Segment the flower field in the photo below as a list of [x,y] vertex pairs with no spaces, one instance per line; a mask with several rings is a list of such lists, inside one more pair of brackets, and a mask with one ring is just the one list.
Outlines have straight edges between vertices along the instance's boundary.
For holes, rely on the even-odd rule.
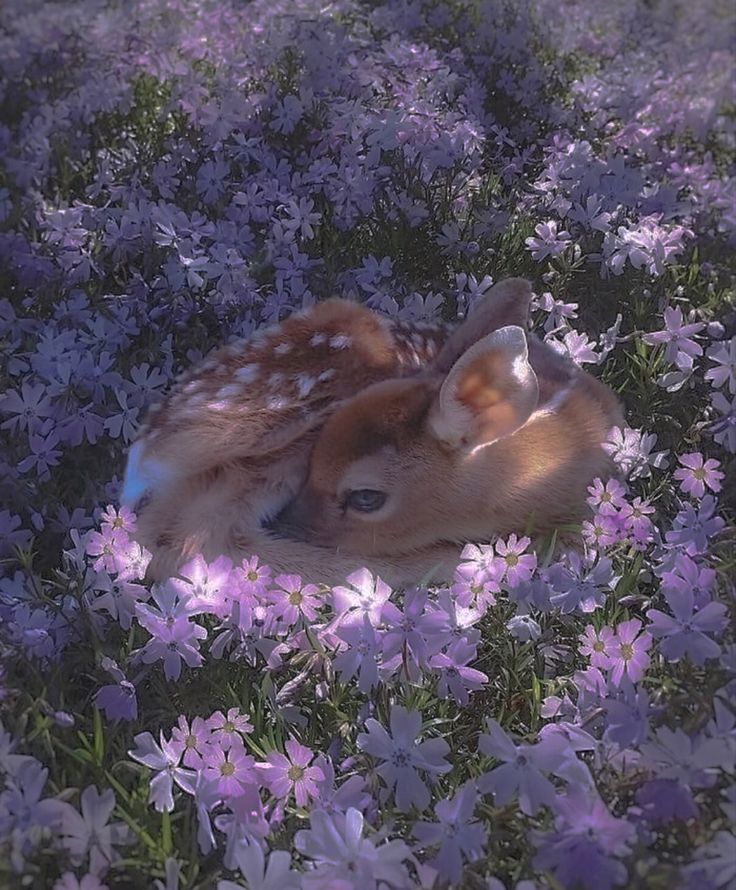
[[[444,890],[726,889],[736,880],[736,645],[733,628],[736,563],[736,185],[733,10],[719,0],[249,0],[5,0],[0,15],[0,887],[63,890]],[[603,442],[621,474],[590,484],[590,519],[562,534],[583,539],[578,549],[520,535],[466,545],[452,583],[396,591],[365,569],[332,589],[273,571],[254,554],[240,564],[196,558],[166,583],[145,582],[148,555],[134,540],[136,516],[118,504],[126,453],[150,405],[207,352],[337,294],[404,321],[455,321],[509,275],[532,281],[534,331],[620,395],[627,421]]]

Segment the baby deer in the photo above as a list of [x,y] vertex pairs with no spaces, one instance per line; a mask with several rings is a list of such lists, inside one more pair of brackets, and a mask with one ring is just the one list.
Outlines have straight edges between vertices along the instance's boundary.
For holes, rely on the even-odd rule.
[[274,528],[279,534],[369,558],[397,558],[400,554],[419,553],[437,542],[485,541],[496,534],[519,532],[543,533],[584,516],[586,489],[595,476],[610,476],[614,468],[601,446],[611,426],[623,423],[620,406],[612,391],[526,331],[531,294],[529,282],[511,278],[492,289],[483,303],[449,338],[435,360],[422,375],[373,383],[329,416],[317,438],[304,487],[277,517]]
[[138,511],[138,539],[155,555],[149,571],[155,579],[171,574],[199,551],[209,560],[223,554],[237,558],[256,554],[278,571],[297,572],[310,581],[336,582],[364,564],[393,585],[452,575],[462,544],[513,531],[543,532],[583,516],[587,486],[595,475],[609,476],[613,467],[601,446],[611,426],[622,423],[619,404],[610,390],[526,332],[531,292],[528,281],[510,279],[495,286],[474,313],[451,333],[443,327],[395,324],[355,304],[329,300],[246,342],[221,349],[180,381],[143,430],[130,452],[122,501]]
[[[320,427],[331,413],[365,387],[385,379],[399,379],[423,369],[437,353],[448,335],[445,325],[396,323],[348,301],[328,300],[244,341],[219,349],[191,371],[182,376],[163,402],[152,408],[129,454],[121,500],[137,512],[137,538],[154,556],[148,574],[155,579],[167,577],[200,551],[209,560],[223,554],[235,557],[258,555],[276,570],[297,572],[310,581],[337,581],[364,565],[364,559],[296,541],[278,540],[264,527],[299,490],[307,474],[309,455]],[[371,564],[388,580],[397,583],[417,576],[413,556]]]

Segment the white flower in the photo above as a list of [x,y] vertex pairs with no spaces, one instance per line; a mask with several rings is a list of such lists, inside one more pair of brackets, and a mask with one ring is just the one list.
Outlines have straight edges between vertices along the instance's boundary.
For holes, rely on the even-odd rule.
[[323,890],[330,881],[345,881],[347,887],[359,887],[363,890],[375,890],[379,887],[404,888],[409,887],[409,879],[404,861],[410,856],[409,850],[403,842],[396,840],[375,845],[373,840],[363,837],[364,817],[358,810],[351,808],[345,814],[335,813],[331,815],[319,810],[313,812],[310,816],[310,829],[297,832],[295,839],[295,848],[304,856],[313,861],[315,868],[302,876],[302,890]]
[[[287,851],[279,850],[273,851],[267,856],[257,842],[240,841],[235,847],[233,854],[236,863],[245,880],[248,890],[298,890],[300,874],[291,870],[291,856]],[[242,884],[226,880],[217,882],[217,890],[242,890]]]
[[88,854],[90,858],[90,873],[97,875],[102,873],[119,858],[114,846],[131,842],[129,828],[122,822],[108,823],[115,806],[115,795],[111,788],[100,794],[95,786],[90,785],[81,793],[80,804],[81,813],[70,805],[64,810],[61,828],[62,842],[74,864],[81,864]]

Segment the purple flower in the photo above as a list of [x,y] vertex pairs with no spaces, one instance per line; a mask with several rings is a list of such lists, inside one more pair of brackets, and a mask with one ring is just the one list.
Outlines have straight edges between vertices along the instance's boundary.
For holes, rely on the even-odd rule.
[[587,489],[590,495],[587,499],[588,504],[597,509],[599,513],[615,513],[626,504],[626,488],[621,482],[615,479],[608,480],[604,485],[601,479],[597,477]]
[[464,862],[475,862],[484,856],[488,830],[472,818],[478,797],[474,782],[466,782],[455,794],[452,798],[440,800],[434,807],[438,822],[416,822],[413,828],[413,835],[423,847],[439,847],[439,853],[429,862],[436,868],[443,879],[457,885],[461,881]]
[[609,696],[605,701],[606,717],[606,723],[605,740],[614,742],[622,748],[638,746],[647,736],[649,731],[649,695],[645,689],[636,687],[629,683],[624,683],[615,696]]
[[489,717],[486,722],[488,733],[480,735],[478,747],[481,752],[500,761],[500,765],[479,777],[478,786],[483,793],[493,793],[495,806],[503,806],[518,794],[520,810],[528,815],[535,815],[542,806],[550,806],[555,798],[555,788],[544,773],[556,773],[562,766],[566,758],[569,748],[564,739],[558,738],[545,739],[534,745],[516,745],[499,724]]
[[432,776],[446,774],[452,766],[444,760],[450,750],[444,739],[436,738],[417,743],[416,738],[421,728],[421,714],[396,705],[391,708],[390,735],[377,720],[371,718],[366,721],[368,732],[358,735],[357,742],[359,749],[383,762],[376,770],[386,785],[386,795],[393,790],[398,810],[406,811],[415,805],[419,811],[424,811],[430,802],[430,791],[420,777],[420,771]]
[[429,659],[429,665],[439,676],[437,688],[437,693],[440,698],[447,698],[450,694],[460,705],[466,705],[469,700],[469,692],[481,689],[488,681],[488,676],[479,670],[467,667],[468,663],[477,657],[476,646],[466,640],[460,639],[451,644],[445,652],[439,653]]
[[579,651],[583,655],[588,656],[591,666],[606,670],[611,662],[610,650],[615,640],[615,632],[607,625],[596,631],[593,625],[586,625],[585,632],[578,637],[581,644]]
[[725,526],[725,520],[715,514],[717,503],[712,496],[706,494],[697,506],[687,502],[674,519],[672,529],[664,535],[668,545],[681,547],[687,555],[694,556],[707,552],[710,539],[718,535]]
[[669,615],[657,609],[651,609],[646,613],[650,623],[648,629],[655,638],[660,640],[659,649],[669,661],[677,662],[687,655],[695,664],[704,664],[708,659],[717,658],[720,654],[720,646],[707,635],[721,633],[728,624],[726,605],[711,601],[695,612],[695,600],[693,591],[684,586],[668,586],[663,593],[673,614]]
[[442,616],[428,609],[428,591],[422,588],[415,588],[406,592],[404,597],[403,610],[390,602],[385,603],[383,609],[383,629],[381,639],[384,663],[398,656],[413,676],[417,676],[417,670],[425,666],[430,653],[435,650],[434,638],[442,624]]
[[10,864],[17,873],[23,872],[25,858],[31,855],[41,838],[43,828],[57,832],[70,806],[54,799],[42,797],[49,773],[35,758],[24,757],[22,762],[16,762],[14,772],[5,777],[4,788],[0,793],[0,831],[9,851]]
[[212,737],[212,733],[208,722],[200,717],[195,717],[190,724],[184,715],[180,715],[178,719],[178,725],[172,728],[171,737],[169,748],[172,753],[182,756],[184,766],[197,770],[201,768],[203,763],[203,756]]
[[334,669],[340,676],[341,682],[347,683],[358,673],[358,688],[366,694],[380,682],[378,669],[381,662],[381,638],[370,622],[368,614],[364,612],[362,624],[341,625],[336,631],[336,635],[345,645],[334,658],[333,665]]
[[647,632],[638,635],[643,623],[638,619],[632,619],[620,623],[616,628],[616,637],[611,647],[610,662],[611,679],[614,684],[620,685],[624,676],[634,684],[642,679],[651,660],[647,653],[653,640]]
[[726,741],[700,736],[692,737],[679,728],[674,730],[662,725],[656,732],[654,738],[640,744],[643,765],[648,765],[655,771],[658,778],[674,779],[691,788],[707,788],[714,784],[720,771],[734,772],[734,752]]
[[637,791],[635,797],[637,805],[641,808],[644,818],[651,824],[657,826],[666,825],[675,820],[686,822],[698,816],[698,809],[690,789],[683,785],[676,779],[655,778],[645,782]]
[[318,765],[309,766],[314,758],[314,751],[300,744],[296,739],[291,738],[285,742],[285,748],[288,756],[275,751],[270,752],[267,757],[267,762],[257,765],[264,775],[264,782],[275,797],[286,800],[292,793],[298,807],[307,807],[310,801],[319,798],[318,783],[326,778]]
[[[200,667],[203,662],[203,657],[199,651],[199,640],[207,638],[207,632],[205,628],[186,618],[178,618],[170,624],[160,625],[153,625],[153,635],[140,652],[140,658],[145,663],[150,664],[162,659],[164,663],[164,672],[167,679],[177,681],[181,675],[182,660],[191,668]],[[152,629],[141,618],[139,613],[139,622],[148,629]]]
[[635,827],[624,820],[613,817],[595,792],[576,788],[555,799],[555,833],[547,834],[536,830],[532,831],[532,839],[538,851],[533,863],[539,868],[549,870],[562,886],[589,888],[593,890],[604,890],[623,885],[627,878],[627,869],[614,857],[628,855],[635,835]]
[[0,411],[13,415],[10,419],[4,421],[0,426],[15,433],[19,433],[27,430],[32,433],[38,430],[42,421],[55,415],[55,408],[50,398],[45,395],[46,387],[42,384],[34,385],[29,382],[22,382],[20,395],[17,391],[9,390],[3,393],[0,399]]
[[736,394],[736,335],[727,342],[714,342],[707,351],[707,355],[710,360],[716,363],[716,367],[709,368],[704,374],[704,378],[710,381],[712,386],[718,388],[723,387],[727,382],[730,394]]
[[682,310],[678,307],[667,307],[664,312],[665,326],[663,330],[643,335],[643,341],[649,345],[666,344],[665,353],[665,360],[670,363],[675,363],[681,368],[692,367],[693,357],[703,355],[702,347],[691,338],[705,328],[705,323],[683,324]]
[[95,612],[99,610],[106,610],[112,618],[117,621],[124,630],[129,630],[136,612],[136,605],[149,597],[148,592],[142,585],[119,579],[113,579],[105,572],[99,572],[94,579],[93,588],[96,593],[90,603],[90,609]]
[[698,452],[681,455],[678,459],[682,466],[674,471],[674,478],[680,481],[680,489],[686,494],[690,494],[696,498],[703,498],[706,486],[714,492],[719,492],[721,488],[721,481],[725,474],[717,470],[721,463],[714,459],[704,460],[703,455]]
[[100,665],[115,679],[115,683],[101,687],[94,696],[94,703],[96,707],[104,712],[108,719],[136,720],[138,715],[138,704],[135,686],[129,681],[124,673],[112,659],[103,657]]
[[711,399],[712,406],[721,416],[709,426],[715,441],[720,444],[731,453],[736,453],[736,396],[730,402],[722,393],[716,392]]
[[172,589],[178,593],[182,600],[186,600],[187,610],[191,614],[212,614],[222,617],[227,613],[228,608],[226,592],[231,577],[232,563],[227,557],[220,557],[209,565],[200,554],[179,569],[178,574],[181,577],[171,578],[168,583]]
[[312,584],[304,585],[301,578],[296,575],[280,575],[275,578],[276,587],[271,589],[269,593],[269,599],[273,605],[274,616],[280,619],[290,626],[296,624],[300,617],[308,623],[316,621],[319,609],[323,606],[323,599],[317,586]]

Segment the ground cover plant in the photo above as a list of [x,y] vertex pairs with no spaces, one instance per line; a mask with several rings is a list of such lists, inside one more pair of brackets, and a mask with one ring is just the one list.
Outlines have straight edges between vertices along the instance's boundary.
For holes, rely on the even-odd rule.
[[[734,758],[736,753],[733,534],[736,426],[734,106],[731,8],[714,0],[597,2],[233,0],[7,0],[0,8],[0,588],[0,887],[302,890],[367,888],[722,888],[736,877]],[[606,442],[622,477],[591,485],[584,554],[517,537],[467,546],[452,585],[395,591],[365,571],[330,591],[295,576],[276,576],[254,556],[241,564],[195,560],[167,584],[144,584],[146,555],[131,539],[136,516],[116,507],[125,452],[149,404],[206,351],[330,295],[350,296],[388,315],[420,320],[459,318],[498,278],[524,274],[533,281],[535,330],[620,393],[628,420]]]

